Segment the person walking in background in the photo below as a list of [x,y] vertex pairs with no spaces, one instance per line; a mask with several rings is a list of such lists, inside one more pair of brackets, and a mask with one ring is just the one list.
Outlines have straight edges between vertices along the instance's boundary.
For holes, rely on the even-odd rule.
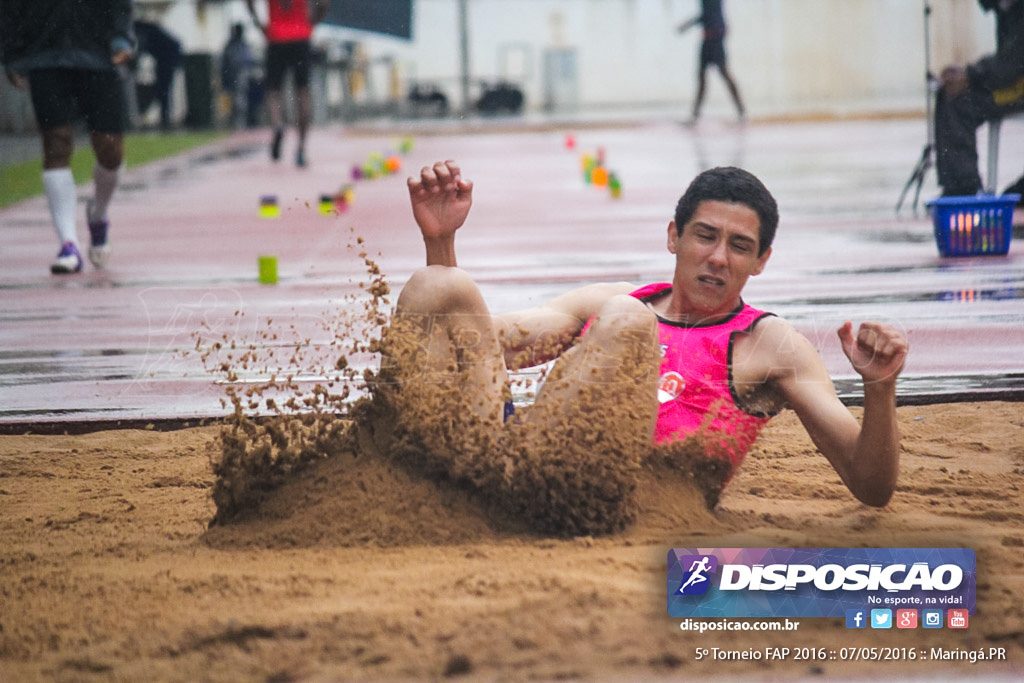
[[273,132],[270,150],[272,159],[276,161],[280,159],[284,131],[283,84],[285,73],[291,71],[297,103],[297,122],[298,144],[295,157],[297,166],[302,167],[306,166],[305,143],[312,116],[312,106],[310,88],[311,47],[310,43],[313,27],[322,20],[328,10],[328,3],[324,0],[267,0],[268,16],[266,24],[262,23],[256,11],[255,0],[247,0],[247,5],[255,23],[265,35],[268,43],[267,48],[265,81],[268,112]]
[[[983,190],[978,165],[976,131],[981,124],[1012,113],[1024,111],[1024,0],[978,0],[983,9],[996,12],[997,52],[968,65],[947,66],[940,74],[940,89],[936,98],[935,127],[938,181],[945,196],[970,196]],[[1024,185],[1024,177],[1013,185],[1013,191],[1019,191]]]
[[135,48],[131,0],[105,0],[86,3],[75,0],[0,0],[0,54],[9,80],[16,87],[29,89],[43,145],[43,186],[61,246],[50,272],[57,274],[80,273],[84,264],[78,246],[75,216],[77,193],[70,165],[74,144],[73,124],[78,114],[85,118],[96,160],[93,170],[94,194],[87,204],[86,214],[90,235],[89,259],[97,269],[105,265],[109,257],[107,209],[118,183],[124,155],[123,135],[126,125],[126,103],[122,73],[117,70],[131,60]]
[[681,34],[699,23],[703,28],[703,38],[701,48],[697,91],[693,107],[691,124],[696,123],[699,118],[706,91],[706,74],[709,66],[715,65],[726,84],[737,110],[740,122],[745,121],[746,113],[738,88],[728,68],[724,43],[727,30],[721,0],[701,0],[701,14],[685,22],[677,28]]
[[171,90],[175,73],[181,63],[182,57],[182,46],[178,40],[156,22],[138,20],[133,23],[138,43],[137,53],[147,53],[153,57],[155,64],[154,94],[160,109],[160,125],[162,130],[169,130],[172,125]]
[[248,107],[250,83],[250,72],[255,64],[253,53],[244,36],[244,27],[240,22],[232,25],[230,37],[223,50],[220,64],[221,86],[231,99],[231,119],[233,127],[237,129],[245,127],[248,119]]

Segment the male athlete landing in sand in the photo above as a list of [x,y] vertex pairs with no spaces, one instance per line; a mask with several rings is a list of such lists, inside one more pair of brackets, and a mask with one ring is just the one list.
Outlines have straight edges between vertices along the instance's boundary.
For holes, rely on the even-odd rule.
[[[394,362],[391,371],[399,415],[415,394],[443,412],[443,393],[455,391],[469,409],[445,414],[442,427],[422,436],[424,446],[435,453],[469,448],[460,433],[491,429],[502,436],[476,443],[481,452],[449,455],[447,465],[451,474],[479,467],[480,460],[499,459],[504,487],[525,500],[540,490],[554,502],[571,496],[575,487],[596,487],[605,500],[632,494],[629,486],[607,489],[598,477],[588,480],[588,472],[624,455],[624,439],[635,435],[647,444],[667,444],[697,436],[709,456],[727,464],[723,485],[737,468],[766,421],[785,406],[794,410],[813,440],[857,499],[871,506],[885,506],[896,488],[899,441],[895,412],[895,384],[909,348],[905,336],[890,326],[865,321],[855,333],[849,321],[837,331],[843,350],[864,383],[864,413],[860,424],[838,399],[830,377],[812,344],[786,321],[746,305],[740,296],[747,279],[762,272],[769,258],[779,215],[773,197],[756,177],[738,168],[719,168],[700,173],[680,199],[667,229],[667,250],[676,257],[672,282],[639,287],[625,282],[583,286],[533,308],[493,317],[469,274],[457,267],[454,236],[470,212],[473,186],[452,160],[426,167],[408,183],[414,216],[425,243],[427,265],[412,276],[398,299],[392,329],[419,353],[411,366]],[[533,404],[502,427],[509,369],[535,365],[558,358]],[[576,445],[588,463],[552,485],[555,467],[572,466],[564,452]],[[571,526],[577,530],[601,530],[600,514]],[[545,472],[524,477],[525,461],[547,463]]]

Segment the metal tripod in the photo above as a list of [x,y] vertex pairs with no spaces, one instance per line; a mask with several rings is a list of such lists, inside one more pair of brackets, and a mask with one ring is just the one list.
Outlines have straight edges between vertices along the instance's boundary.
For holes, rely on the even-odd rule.
[[933,98],[939,87],[938,80],[931,71],[930,54],[930,22],[931,8],[929,0],[924,0],[924,34],[926,77],[926,106],[927,128],[927,143],[923,149],[921,156],[904,187],[899,197],[896,207],[896,213],[899,214],[905,199],[911,187],[915,187],[913,207],[916,215],[921,189],[928,171],[934,165],[933,156],[935,145],[935,126],[933,106]]

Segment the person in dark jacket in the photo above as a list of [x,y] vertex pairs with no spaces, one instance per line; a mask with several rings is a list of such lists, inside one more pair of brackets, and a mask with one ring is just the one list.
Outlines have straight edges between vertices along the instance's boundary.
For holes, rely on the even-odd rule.
[[171,90],[175,73],[181,63],[182,57],[182,47],[180,42],[160,25],[149,21],[134,21],[134,29],[138,44],[137,52],[151,55],[155,63],[155,72],[154,93],[160,109],[160,125],[163,130],[168,130],[172,127],[171,116]]
[[983,187],[978,167],[976,132],[981,124],[1010,114],[1024,111],[1024,0],[978,0],[983,10],[996,12],[997,34],[997,51],[970,64],[949,66],[941,72],[935,112],[935,131],[938,180],[944,196],[964,196],[977,194]]
[[93,169],[94,195],[87,203],[86,216],[90,234],[89,259],[97,269],[104,266],[109,256],[107,208],[117,186],[124,153],[123,136],[126,125],[126,109],[122,73],[119,68],[128,63],[135,49],[131,0],[96,0],[88,3],[75,0],[0,0],[0,60],[5,65],[7,77],[15,87],[29,89],[43,145],[43,185],[61,248],[50,269],[53,274],[79,273],[84,265],[78,246],[75,216],[77,193],[70,166],[74,143],[73,124],[80,115],[86,122],[97,161]]
[[250,86],[250,73],[257,64],[251,48],[247,42],[244,33],[244,25],[236,22],[232,26],[229,39],[222,52],[220,62],[221,87],[231,98],[231,121],[235,128],[245,127],[248,117],[248,106]]
[[717,67],[727,87],[735,105],[741,122],[745,120],[745,109],[737,86],[728,68],[724,44],[726,32],[726,25],[721,0],[701,0],[701,14],[680,25],[677,30],[681,33],[700,23],[703,29],[703,38],[701,48],[697,91],[693,107],[691,123],[695,123],[699,118],[706,91],[706,73],[711,64]]

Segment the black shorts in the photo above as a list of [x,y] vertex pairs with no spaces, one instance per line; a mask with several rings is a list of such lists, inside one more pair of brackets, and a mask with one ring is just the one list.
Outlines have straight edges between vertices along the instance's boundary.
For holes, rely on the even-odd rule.
[[126,128],[126,103],[123,81],[115,69],[103,70],[57,68],[53,69],[34,69],[29,72],[30,93],[39,129],[44,131],[73,124],[79,117],[84,118],[90,132],[123,134]]
[[267,46],[265,87],[269,90],[276,91],[282,88],[286,71],[291,70],[293,75],[293,82],[295,87],[299,88],[308,87],[310,80],[311,47],[309,41],[293,41],[291,42],[271,43]]
[[724,37],[711,37],[703,39],[700,56],[700,65],[702,70],[713,64],[722,67],[726,65],[726,57],[724,43]]

